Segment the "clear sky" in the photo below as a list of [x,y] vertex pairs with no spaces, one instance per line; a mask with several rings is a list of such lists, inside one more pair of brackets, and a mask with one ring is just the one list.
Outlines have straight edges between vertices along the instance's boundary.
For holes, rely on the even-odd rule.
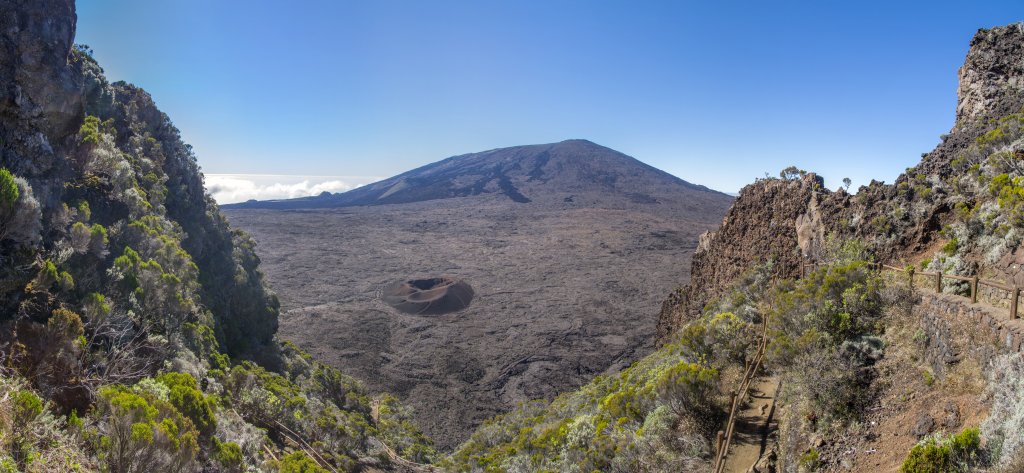
[[272,196],[266,189],[291,189],[287,195],[343,189],[454,155],[501,147],[584,138],[618,150],[690,181],[731,193],[756,178],[792,165],[821,173],[833,189],[845,176],[853,179],[855,187],[874,179],[889,181],[920,159],[953,124],[957,72],[976,29],[1024,20],[1024,3],[1016,1],[856,1],[669,1],[661,2],[582,0],[493,1],[189,0],[78,0],[78,42],[90,45],[110,80],[125,80],[147,89],[195,149],[212,184],[250,182],[256,187],[222,200]]

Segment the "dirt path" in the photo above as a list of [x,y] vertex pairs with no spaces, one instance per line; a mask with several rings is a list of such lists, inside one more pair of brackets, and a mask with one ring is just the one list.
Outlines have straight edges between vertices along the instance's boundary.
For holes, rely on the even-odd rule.
[[777,427],[775,412],[775,397],[780,381],[775,377],[761,377],[754,380],[751,384],[747,404],[739,411],[736,421],[734,436],[726,461],[724,471],[728,473],[747,473],[765,451],[769,434]]

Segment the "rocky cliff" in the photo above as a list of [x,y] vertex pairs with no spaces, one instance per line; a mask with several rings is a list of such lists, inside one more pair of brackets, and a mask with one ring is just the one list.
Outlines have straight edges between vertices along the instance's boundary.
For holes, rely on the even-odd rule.
[[123,82],[109,83],[88,49],[73,44],[76,23],[75,4],[70,0],[0,0],[0,471],[239,471],[259,469],[354,469],[363,466],[389,469],[391,451],[381,447],[381,440],[417,461],[430,457],[431,449],[392,398],[377,399],[373,416],[370,396],[360,383],[275,340],[279,301],[265,286],[251,238],[231,228],[205,190],[195,153],[145,90]]
[[[1001,169],[992,153],[1010,151],[1014,162],[1022,157],[1011,153],[1020,146],[1016,114],[1024,104],[1024,26],[1018,24],[977,31],[959,75],[958,102],[955,124],[939,145],[892,184],[873,182],[853,195],[822,188],[811,173],[761,181],[744,187],[719,229],[705,235],[693,258],[690,283],[674,292],[664,303],[658,328],[663,342],[682,323],[700,314],[707,303],[716,299],[747,268],[770,261],[776,277],[797,276],[800,262],[816,261],[828,237],[863,239],[878,260],[895,264],[927,252],[940,240],[948,242],[956,236],[942,231],[970,211],[981,209],[983,204],[998,205],[988,182],[1012,169]],[[931,260],[952,270],[972,274],[982,270],[1008,278],[1021,278],[1017,245],[994,249],[991,241],[967,247],[965,235],[961,235],[959,253],[973,253],[952,263],[944,257]],[[981,254],[997,252],[999,264],[986,264]],[[968,182],[958,180],[965,174],[977,177]]]

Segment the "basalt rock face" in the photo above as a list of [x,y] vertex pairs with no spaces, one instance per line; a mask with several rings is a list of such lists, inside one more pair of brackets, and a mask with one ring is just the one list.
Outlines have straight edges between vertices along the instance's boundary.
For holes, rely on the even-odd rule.
[[[0,137],[5,145],[9,170],[18,175],[40,178],[44,175],[51,176],[59,171],[54,149],[74,131],[81,120],[83,109],[81,89],[83,81],[81,75],[76,73],[74,61],[68,61],[75,30],[76,17],[73,2],[65,0],[41,1],[1,1],[0,4],[0,89]],[[48,189],[35,188],[37,197],[47,198]]]
[[958,127],[962,127],[980,119],[1018,111],[1021,101],[1021,95],[1024,90],[1024,24],[1015,24],[1009,26],[987,30],[980,30],[971,41],[971,47],[964,64],[959,71],[958,103],[956,113]]
[[50,136],[64,136],[73,131],[83,109],[81,94],[81,78],[66,66],[75,32],[76,20],[74,2],[70,0],[18,1],[4,1],[0,8],[0,32],[3,36],[0,59],[0,73],[4,78],[0,114],[6,117],[32,118]]
[[[691,265],[691,283],[672,293],[663,306],[658,328],[659,337],[663,339],[694,314],[698,313],[707,303],[720,294],[716,289],[723,289],[753,264],[774,261],[774,275],[785,277],[796,273],[803,258],[800,246],[801,237],[798,222],[809,218],[808,211],[816,202],[814,194],[821,184],[817,176],[810,174],[799,180],[764,180],[746,186],[728,212],[719,229],[702,235]],[[810,236],[804,235],[805,242]]]
[[895,264],[930,247],[939,236],[942,228],[952,217],[954,206],[965,198],[952,182],[959,170],[953,163],[971,151],[980,136],[997,127],[999,118],[1021,111],[1024,101],[1024,26],[1017,24],[977,31],[960,73],[955,124],[939,145],[892,184],[873,182],[851,195],[842,190],[833,192],[815,185],[811,175],[795,180],[770,179],[752,184],[744,188],[719,229],[703,236],[693,259],[690,282],[670,295],[663,305],[659,321],[660,341],[664,342],[681,324],[700,314],[707,303],[720,296],[745,269],[771,261],[776,277],[795,277],[799,271],[799,262],[820,259],[826,237],[855,238],[865,242],[878,260]]

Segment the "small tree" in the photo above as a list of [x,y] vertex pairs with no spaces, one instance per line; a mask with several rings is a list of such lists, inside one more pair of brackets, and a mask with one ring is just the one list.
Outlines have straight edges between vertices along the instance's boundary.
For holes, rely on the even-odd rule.
[[790,166],[780,171],[780,178],[787,180],[796,180],[806,175],[808,173],[805,171],[800,169],[795,166]]
[[847,192],[852,184],[852,180],[848,177],[844,177],[842,181],[844,187]]

